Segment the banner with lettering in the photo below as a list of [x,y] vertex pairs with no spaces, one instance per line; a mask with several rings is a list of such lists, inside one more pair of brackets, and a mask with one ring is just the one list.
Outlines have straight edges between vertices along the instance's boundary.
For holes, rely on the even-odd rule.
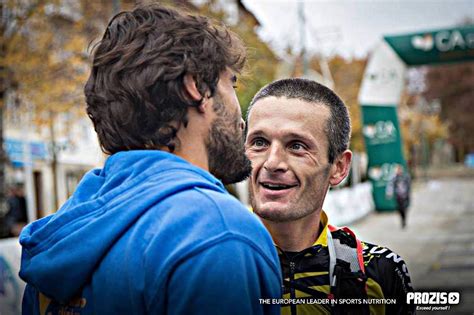
[[466,26],[448,29],[444,29],[408,34],[393,36],[385,36],[384,39],[408,66],[418,65],[448,63],[474,60],[474,25],[468,25]]
[[362,112],[364,125],[363,131],[367,152],[369,157],[368,172],[368,176],[373,185],[373,197],[377,210],[382,211],[386,211],[396,209],[395,200],[392,195],[389,199],[386,193],[386,187],[389,181],[394,177],[397,166],[401,164],[405,169],[406,165],[403,155],[401,134],[395,106],[375,106],[364,106]]
[[387,183],[393,176],[398,165],[402,165],[406,171],[406,163],[403,153],[402,142],[397,114],[397,109],[405,84],[405,74],[408,66],[457,62],[474,61],[474,24],[466,26],[385,37],[370,56],[364,75],[359,94],[359,103],[361,107],[363,122],[363,132],[369,161],[368,175],[373,185],[373,196],[376,209],[383,211],[396,210],[396,204],[393,198],[387,199],[385,193]]

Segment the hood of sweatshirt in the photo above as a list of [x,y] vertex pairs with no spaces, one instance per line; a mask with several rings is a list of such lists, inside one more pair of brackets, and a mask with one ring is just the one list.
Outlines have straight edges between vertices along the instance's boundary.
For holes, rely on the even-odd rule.
[[220,181],[207,172],[172,154],[160,151],[152,151],[142,150],[116,153],[107,159],[103,169],[96,169],[89,172],[84,176],[71,198],[54,214],[34,222],[25,227],[20,236],[22,251],[20,277],[46,295],[60,302],[69,301],[87,282],[98,264],[117,240],[148,210],[165,198],[182,190],[198,187],[226,192]]

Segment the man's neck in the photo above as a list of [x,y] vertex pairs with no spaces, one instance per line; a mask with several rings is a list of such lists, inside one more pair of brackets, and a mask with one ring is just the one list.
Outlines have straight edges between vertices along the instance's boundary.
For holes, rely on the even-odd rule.
[[175,154],[191,163],[192,164],[203,169],[207,171],[209,171],[208,157],[206,148],[203,146],[199,147],[199,146],[194,145],[191,147],[185,146],[185,148],[176,151]]
[[270,233],[275,244],[284,251],[298,252],[303,250],[312,246],[321,232],[320,229],[321,209],[307,216],[296,221],[288,222],[273,222],[263,219],[262,221]]
[[177,134],[178,142],[179,143],[174,153],[192,164],[209,172],[209,164],[207,146],[206,148],[205,140],[208,136],[210,126],[210,122],[204,119],[203,116],[199,115],[193,107],[188,112],[188,123],[186,127],[178,124],[178,130]]

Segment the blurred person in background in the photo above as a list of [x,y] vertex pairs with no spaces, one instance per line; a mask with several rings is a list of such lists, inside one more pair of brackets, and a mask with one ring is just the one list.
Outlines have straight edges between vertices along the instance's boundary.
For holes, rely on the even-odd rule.
[[236,75],[244,66],[245,50],[238,38],[223,26],[212,25],[206,17],[189,15],[157,5],[138,6],[134,11],[118,13],[110,22],[101,41],[95,48],[91,73],[85,89],[88,114],[94,125],[103,151],[110,155],[102,169],[92,170],[84,176],[72,197],[54,214],[32,223],[23,230],[19,240],[23,248],[20,277],[27,282],[23,302],[23,314],[279,314],[279,307],[275,305],[261,305],[258,298],[276,298],[281,296],[281,276],[277,254],[270,236],[260,221],[225,190],[223,185],[243,180],[250,174],[251,166],[244,153],[244,124],[235,91]]
[[[246,153],[252,163],[253,170],[250,180],[250,198],[253,209],[270,232],[277,247],[283,274],[284,298],[310,298],[325,301],[339,301],[343,299],[355,299],[355,304],[306,304],[294,303],[282,306],[282,314],[410,314],[414,309],[406,304],[406,293],[413,290],[406,265],[399,256],[386,248],[360,241],[350,229],[331,226],[326,213],[321,209],[330,186],[338,185],[348,174],[352,156],[349,146],[351,127],[347,108],[334,92],[322,85],[306,79],[283,79],[265,86],[256,94],[251,102],[247,117]],[[396,304],[382,304],[374,302],[362,306],[363,299],[396,299]]]
[[27,214],[27,205],[22,184],[15,184],[9,188],[7,200],[7,204],[8,210],[4,218],[8,231],[8,237],[18,237],[21,231],[28,221]]
[[393,177],[388,183],[386,187],[386,198],[389,199],[393,198],[395,196],[396,205],[401,218],[401,224],[402,228],[406,228],[406,215],[410,202],[411,180],[408,172],[404,172],[402,165],[397,165],[395,173]]

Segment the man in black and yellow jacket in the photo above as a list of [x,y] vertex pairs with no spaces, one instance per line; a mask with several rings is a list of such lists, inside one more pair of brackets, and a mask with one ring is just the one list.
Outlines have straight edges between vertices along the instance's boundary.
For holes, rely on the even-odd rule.
[[252,163],[253,169],[250,181],[250,195],[252,208],[270,232],[278,250],[283,274],[284,293],[282,303],[282,314],[414,314],[414,307],[406,304],[406,292],[413,291],[406,264],[399,256],[386,248],[362,242],[347,228],[338,228],[328,224],[328,219],[322,208],[327,191],[331,185],[338,185],[348,174],[353,153],[348,150],[351,130],[350,119],[345,105],[333,91],[313,81],[302,79],[283,79],[272,83],[261,89],[252,100],[247,116],[247,128],[246,152]]

